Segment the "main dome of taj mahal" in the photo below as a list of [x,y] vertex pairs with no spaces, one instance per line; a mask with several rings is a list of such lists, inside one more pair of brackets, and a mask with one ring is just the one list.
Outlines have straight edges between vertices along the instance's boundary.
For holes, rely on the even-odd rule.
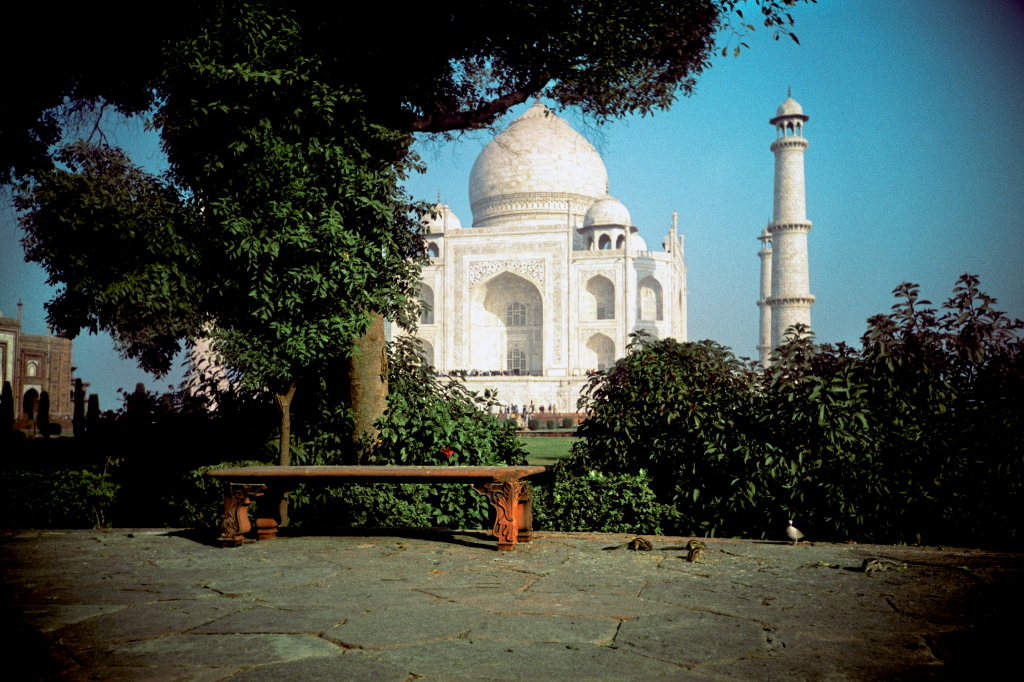
[[[478,157],[470,173],[469,192],[474,227],[490,227],[513,223],[521,224],[526,214],[539,225],[557,215],[564,217],[566,200],[588,204],[607,193],[608,177],[604,163],[599,154],[587,140],[538,101],[531,108],[488,143]],[[530,206],[525,206],[515,200],[532,202]],[[559,214],[559,201],[563,207]]]

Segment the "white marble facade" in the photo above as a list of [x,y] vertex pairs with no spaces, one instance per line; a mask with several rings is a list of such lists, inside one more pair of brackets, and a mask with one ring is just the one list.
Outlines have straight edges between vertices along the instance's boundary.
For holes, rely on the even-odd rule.
[[434,215],[425,217],[431,264],[424,268],[421,298],[430,306],[417,331],[431,363],[441,372],[464,370],[478,374],[468,379],[471,389],[498,388],[498,399],[507,404],[553,407],[560,412],[575,411],[577,398],[589,371],[604,369],[623,355],[629,333],[641,328],[658,338],[687,339],[686,276],[682,236],[677,234],[675,216],[661,251],[650,251],[631,222],[627,208],[608,195],[608,175],[601,157],[588,141],[538,101],[490,142],[478,157],[469,178],[473,228],[464,228],[449,207],[438,204]]

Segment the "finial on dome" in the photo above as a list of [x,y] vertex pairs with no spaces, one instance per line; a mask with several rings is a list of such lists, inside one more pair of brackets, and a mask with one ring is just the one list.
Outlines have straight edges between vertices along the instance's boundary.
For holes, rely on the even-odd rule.
[[791,86],[788,86],[787,95],[788,98],[791,98]]
[[438,200],[438,204],[441,204],[441,196],[439,190],[437,194]]

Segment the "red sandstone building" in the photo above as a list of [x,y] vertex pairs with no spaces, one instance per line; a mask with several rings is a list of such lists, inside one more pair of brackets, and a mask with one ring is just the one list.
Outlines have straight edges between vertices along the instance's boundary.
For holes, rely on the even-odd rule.
[[17,319],[7,318],[0,313],[0,386],[10,381],[15,399],[15,419],[26,418],[23,407],[26,394],[36,398],[46,390],[50,397],[50,419],[54,422],[70,423],[74,411],[73,398],[74,384],[72,358],[72,341],[61,336],[26,334],[22,332],[22,304],[19,302]]

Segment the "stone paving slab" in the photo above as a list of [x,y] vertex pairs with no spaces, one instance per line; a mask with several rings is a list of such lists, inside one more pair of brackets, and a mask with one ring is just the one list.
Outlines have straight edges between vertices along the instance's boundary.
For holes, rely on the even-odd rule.
[[[221,550],[211,532],[136,530],[101,531],[10,531],[0,534],[5,626],[9,651],[36,664],[15,679],[168,681],[261,680],[748,680],[793,679],[864,680],[960,678],[1009,661],[1016,652],[1016,623],[1021,614],[1024,556],[1017,554],[947,548],[918,548],[709,539],[701,561],[690,564],[681,549],[689,538],[652,538],[654,551],[604,550],[629,539],[620,535],[541,533],[512,553],[500,553],[482,532],[311,535],[293,531],[278,539]],[[865,574],[859,569],[864,558],[882,556],[906,562],[907,570]]]

